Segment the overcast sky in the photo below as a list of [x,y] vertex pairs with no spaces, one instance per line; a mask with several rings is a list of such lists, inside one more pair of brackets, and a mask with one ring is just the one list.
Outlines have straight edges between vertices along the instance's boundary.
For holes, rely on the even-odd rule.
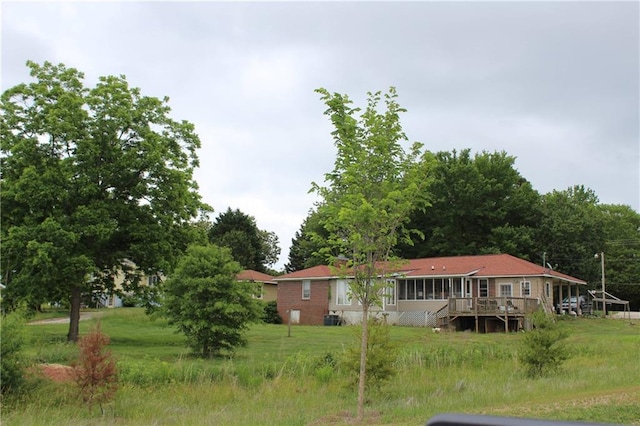
[[2,2],[1,90],[29,80],[26,61],[63,63],[83,71],[90,86],[102,75],[125,75],[132,86],[140,87],[145,95],[170,98],[173,118],[193,122],[202,141],[201,168],[195,173],[203,199],[216,209],[212,219],[230,207],[255,217],[259,228],[277,233],[283,251],[277,269],[286,263],[291,240],[316,199],[307,190],[333,168],[335,151],[324,106],[313,89],[324,87],[330,91],[345,93],[361,105],[368,92],[397,87],[400,105],[408,110],[401,119],[409,140],[422,142],[430,152],[470,149],[474,152],[503,150],[516,158],[516,169],[542,194],[580,184],[594,190],[602,203],[625,204],[640,212],[639,2],[313,2],[189,2]]

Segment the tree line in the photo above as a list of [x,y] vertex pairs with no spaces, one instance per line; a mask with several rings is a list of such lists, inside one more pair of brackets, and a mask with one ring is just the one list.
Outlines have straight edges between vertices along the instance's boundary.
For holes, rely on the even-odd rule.
[[[143,292],[149,289],[140,282],[146,275],[170,275],[190,245],[211,243],[228,248],[241,268],[276,274],[271,268],[281,255],[276,234],[257,227],[255,218],[230,208],[210,223],[212,208],[202,200],[192,173],[200,163],[196,153],[201,144],[192,122],[172,119],[168,100],[143,95],[139,88],[131,87],[124,76],[104,76],[93,87],[86,87],[83,72],[59,64],[27,62],[33,82],[19,84],[3,92],[0,98],[0,148],[2,195],[0,199],[0,261],[3,310],[24,303],[33,307],[46,302],[65,301],[70,307],[69,341],[77,341],[79,314],[84,298],[115,292]],[[640,300],[640,215],[627,205],[602,205],[593,191],[580,185],[542,195],[514,168],[515,158],[504,152],[472,154],[468,151],[412,154],[412,180],[419,188],[399,222],[398,235],[385,234],[392,243],[389,255],[405,258],[503,252],[545,264],[598,286],[601,272],[595,253],[606,253],[607,289],[638,307]],[[352,174],[334,181],[325,201],[347,194],[350,180],[376,191],[388,172],[408,164],[391,164],[399,145],[384,145],[384,138],[405,139],[396,116],[404,110],[398,106],[386,116],[377,116],[372,109],[366,111],[371,133],[380,137],[361,153],[346,146],[336,166],[339,171],[364,160],[372,173],[361,174],[370,181],[358,182]],[[342,253],[330,206],[314,206],[293,239],[285,272],[289,272],[324,263]],[[360,110],[338,104],[349,99],[324,94],[334,120]],[[347,116],[333,126],[343,132],[344,140],[360,131]],[[401,202],[392,195],[386,212],[390,214]],[[116,286],[116,275],[124,273],[122,287]],[[395,185],[396,196],[407,188]],[[394,103],[395,93],[382,101]],[[378,149],[383,156],[368,155]]]
[[[438,152],[429,156],[430,167],[423,167],[424,197],[428,202],[416,206],[409,214],[407,228],[413,230],[408,241],[400,239],[393,249],[393,254],[401,258],[415,258],[498,253],[507,253],[562,272],[587,281],[590,289],[600,289],[602,272],[601,260],[594,255],[605,253],[605,279],[607,291],[624,300],[630,300],[633,309],[640,309],[640,214],[627,205],[602,204],[594,191],[581,185],[540,195],[515,167],[516,158],[503,151],[472,153],[470,149]],[[285,272],[290,272],[326,263],[328,231],[324,228],[321,208],[315,208],[310,211],[292,240]]]

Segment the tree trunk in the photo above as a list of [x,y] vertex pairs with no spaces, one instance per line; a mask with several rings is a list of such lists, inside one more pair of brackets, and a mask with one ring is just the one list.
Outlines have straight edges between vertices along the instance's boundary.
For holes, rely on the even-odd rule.
[[358,393],[357,416],[357,421],[362,423],[364,416],[366,374],[366,369],[368,345],[368,306],[363,304],[362,332],[361,337],[361,348],[360,365],[359,378]]
[[79,326],[80,314],[81,300],[82,292],[80,287],[73,287],[71,293],[70,316],[69,329],[67,337],[67,342],[77,342],[79,337]]

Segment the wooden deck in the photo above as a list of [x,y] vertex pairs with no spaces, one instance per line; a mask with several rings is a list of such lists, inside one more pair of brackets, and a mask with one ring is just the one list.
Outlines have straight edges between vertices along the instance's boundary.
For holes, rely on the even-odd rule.
[[504,330],[508,332],[511,329],[520,329],[524,327],[524,319],[526,315],[534,312],[540,307],[538,299],[523,297],[475,297],[459,298],[449,298],[448,313],[448,320],[449,324],[455,324],[456,320],[467,323],[473,318],[476,332],[480,330],[489,331],[496,329],[494,322],[498,319],[504,326]]

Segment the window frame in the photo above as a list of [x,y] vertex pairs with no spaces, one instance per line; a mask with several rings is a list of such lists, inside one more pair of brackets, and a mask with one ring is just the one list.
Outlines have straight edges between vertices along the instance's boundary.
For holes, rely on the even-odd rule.
[[[352,298],[350,292],[350,287],[349,280],[345,279],[340,279],[336,281],[336,306],[348,306],[352,305]],[[340,298],[341,300],[341,294],[344,298],[341,304]],[[341,290],[341,287],[345,287]],[[344,293],[343,295],[340,293]]]
[[397,301],[396,296],[396,279],[386,279],[386,285],[384,289],[384,306],[396,306]]
[[478,296],[484,298],[489,297],[489,281],[488,279],[484,279],[480,278],[478,282]]
[[306,280],[302,280],[301,286],[302,290],[302,300],[310,300],[311,298],[311,280],[305,279]]
[[524,297],[530,297],[531,295],[531,282],[526,280],[520,282],[521,288],[521,295]]
[[[500,297],[513,297],[513,284],[511,283],[500,283],[499,285]],[[502,291],[506,288],[510,289],[509,290],[509,294],[504,294],[504,291]]]

